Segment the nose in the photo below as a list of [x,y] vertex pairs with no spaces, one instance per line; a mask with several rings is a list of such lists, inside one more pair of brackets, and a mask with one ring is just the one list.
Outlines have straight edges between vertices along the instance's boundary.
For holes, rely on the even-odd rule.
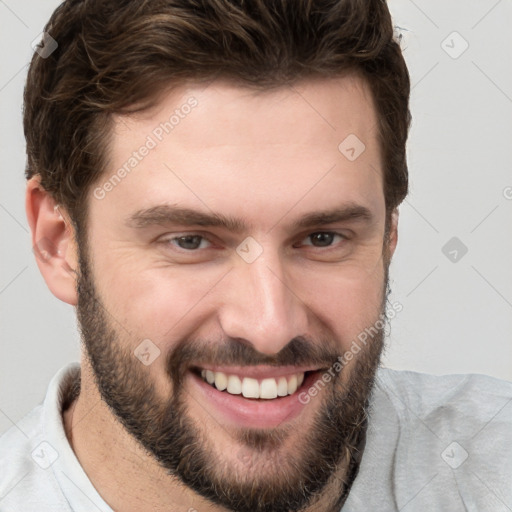
[[298,290],[294,290],[294,283],[285,273],[279,257],[272,258],[263,255],[253,262],[238,261],[229,275],[229,279],[225,284],[225,300],[218,313],[221,326],[225,334],[232,338],[242,339],[262,354],[275,355],[295,337],[306,334],[308,318],[307,308],[298,295]]

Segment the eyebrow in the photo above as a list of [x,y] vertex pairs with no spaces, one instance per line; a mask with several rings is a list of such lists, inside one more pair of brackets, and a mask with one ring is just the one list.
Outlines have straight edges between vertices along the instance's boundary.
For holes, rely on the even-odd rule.
[[145,209],[139,210],[129,217],[127,221],[128,226],[142,229],[154,225],[160,225],[177,224],[187,226],[222,227],[230,231],[238,233],[243,231],[246,227],[244,223],[237,219],[216,213],[208,213],[174,205],[164,204]]
[[344,222],[353,221],[364,222],[369,224],[374,221],[374,215],[369,208],[361,205],[351,203],[341,207],[325,211],[312,212],[299,219],[294,225],[299,228],[305,228],[330,224],[338,222]]
[[[131,228],[141,229],[156,225],[168,225],[173,224],[187,226],[220,227],[235,233],[240,233],[249,231],[250,226],[240,219],[218,213],[201,211],[175,205],[164,204],[137,211],[128,218],[126,224]],[[292,223],[292,228],[305,228],[325,225],[340,222],[355,221],[369,223],[374,222],[374,215],[369,208],[353,203],[349,203],[333,209],[310,212]]]

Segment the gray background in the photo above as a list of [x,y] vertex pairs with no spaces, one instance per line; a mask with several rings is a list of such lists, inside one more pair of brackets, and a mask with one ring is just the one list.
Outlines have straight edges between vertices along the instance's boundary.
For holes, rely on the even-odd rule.
[[[413,123],[408,150],[411,184],[411,193],[401,207],[399,245],[391,267],[392,301],[399,301],[404,308],[391,322],[391,337],[384,362],[388,367],[434,373],[484,373],[512,381],[512,64],[512,2],[500,0],[422,1],[394,0],[389,3],[396,25],[402,27],[404,53],[411,73]],[[0,346],[0,434],[43,399],[50,379],[62,365],[79,358],[79,342],[73,308],[59,301],[48,291],[34,261],[24,209],[24,142],[21,120],[22,92],[33,40],[37,38],[58,0],[0,0],[0,99],[1,111],[0,156],[2,185],[0,189]],[[454,236],[458,238],[452,244],[443,249]],[[462,256],[461,243],[469,250]]]

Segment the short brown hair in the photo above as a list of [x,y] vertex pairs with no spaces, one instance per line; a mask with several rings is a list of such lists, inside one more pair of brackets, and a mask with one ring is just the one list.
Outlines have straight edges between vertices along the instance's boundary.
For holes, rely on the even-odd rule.
[[27,144],[27,178],[40,174],[42,186],[69,212],[73,222],[86,221],[86,195],[106,168],[111,115],[147,108],[155,98],[155,94],[172,84],[226,78],[242,85],[263,89],[287,85],[302,79],[317,77],[335,77],[350,70],[362,75],[370,86],[379,118],[379,134],[384,171],[384,194],[388,213],[407,196],[408,176],[405,148],[410,121],[409,102],[410,83],[407,68],[399,46],[394,37],[390,14],[385,0],[66,0],[56,10],[44,30],[58,42],[58,48],[45,59],[35,52],[30,67],[24,95],[24,127]]

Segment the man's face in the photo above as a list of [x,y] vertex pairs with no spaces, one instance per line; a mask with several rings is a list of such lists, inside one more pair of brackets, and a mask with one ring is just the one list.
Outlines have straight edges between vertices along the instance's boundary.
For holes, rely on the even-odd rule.
[[86,250],[82,245],[78,311],[83,337],[100,392],[122,425],[168,470],[200,494],[230,509],[252,512],[301,508],[334,476],[337,468],[346,467],[358,441],[361,421],[382,346],[382,331],[338,366],[335,359],[350,350],[359,333],[379,322],[386,300],[385,209],[376,117],[368,90],[360,80],[348,77],[334,80],[314,81],[261,93],[220,82],[174,89],[151,112],[115,119],[108,171],[90,192]]

